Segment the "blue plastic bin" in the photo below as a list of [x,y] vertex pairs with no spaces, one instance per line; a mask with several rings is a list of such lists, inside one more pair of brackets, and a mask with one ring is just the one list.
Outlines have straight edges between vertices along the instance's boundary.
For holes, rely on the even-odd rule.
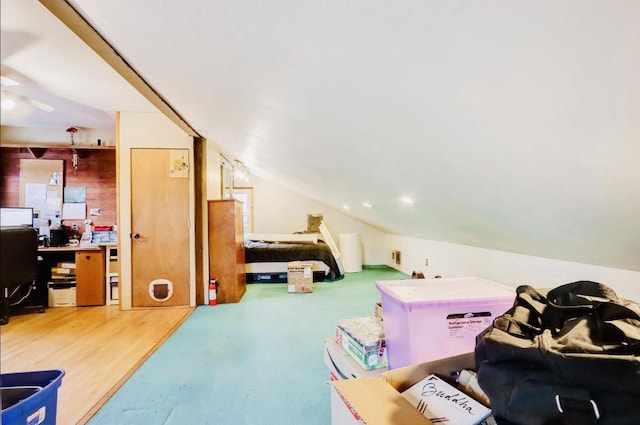
[[2,391],[2,400],[1,423],[5,425],[56,425],[57,392],[65,372],[61,370],[46,370],[42,371],[0,374],[0,391]]

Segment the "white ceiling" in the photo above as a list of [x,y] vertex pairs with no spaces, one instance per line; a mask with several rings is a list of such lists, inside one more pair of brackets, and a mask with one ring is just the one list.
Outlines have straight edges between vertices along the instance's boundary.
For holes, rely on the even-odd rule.
[[1,44],[2,74],[20,83],[14,87],[2,87],[2,91],[9,91],[8,96],[17,93],[54,107],[55,112],[46,112],[21,102],[15,111],[2,111],[1,122],[3,126],[62,129],[63,135],[66,128],[73,126],[91,129],[113,128],[117,110],[146,112],[155,110],[149,102],[137,92],[77,37],[61,22],[36,0],[1,0]]
[[[640,271],[640,27],[640,3],[635,0],[459,1],[407,1],[288,2],[271,0],[162,2],[117,0],[77,0],[72,2],[107,41],[199,132],[263,177],[281,182],[335,208],[350,205],[349,214],[390,233]],[[34,0],[2,0],[2,66],[33,83],[43,101],[53,104],[57,97],[84,112],[59,125],[97,126],[102,117],[113,121],[116,110],[148,110],[151,106]],[[2,125],[31,125],[32,121],[12,120],[2,114]],[[412,196],[414,205],[401,204],[401,196]]]

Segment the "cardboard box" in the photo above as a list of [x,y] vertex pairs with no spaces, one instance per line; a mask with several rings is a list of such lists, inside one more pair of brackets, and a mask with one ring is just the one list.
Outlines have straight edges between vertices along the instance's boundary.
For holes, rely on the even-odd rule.
[[383,320],[383,315],[382,304],[381,302],[377,302],[374,307],[374,313],[375,317],[377,317],[381,320]]
[[430,374],[426,377],[402,393],[403,397],[407,400],[426,417],[431,420],[446,424],[465,425],[479,425],[491,415],[491,409],[475,399],[453,383],[443,379],[434,374]]
[[313,263],[308,261],[294,261],[287,264],[287,273],[288,293],[309,293],[313,292]]
[[368,377],[369,378],[379,378],[388,368],[381,368],[370,370],[363,369],[344,349],[337,341],[334,337],[327,337],[324,342],[324,362],[329,370],[331,380],[351,379]]
[[478,334],[491,324],[496,317],[504,313],[512,306],[515,299],[515,288],[477,277],[460,277],[462,278],[412,279],[376,282],[376,286],[381,295],[384,318],[384,331],[387,347],[389,368],[393,369],[469,352],[475,350],[475,339]]
[[388,371],[382,374],[380,378],[363,378],[332,381],[331,409],[332,413],[332,425],[393,425],[397,424],[432,425],[432,422],[406,400],[401,393],[430,374],[435,374],[444,379],[449,378],[452,371],[459,371],[463,369],[475,369],[474,353],[466,353],[456,356]]
[[351,357],[356,361],[359,366],[365,370],[370,370],[382,368],[386,368],[388,364],[386,352],[385,339],[380,339],[374,344],[365,346],[358,341],[342,328],[336,327],[336,340]]

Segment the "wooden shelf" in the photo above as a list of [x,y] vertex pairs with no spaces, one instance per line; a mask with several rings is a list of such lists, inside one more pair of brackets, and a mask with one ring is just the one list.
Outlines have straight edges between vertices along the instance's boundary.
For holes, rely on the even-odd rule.
[[[53,143],[31,144],[9,143],[4,143],[0,145],[1,148],[14,148],[27,149],[32,154],[34,158],[41,158],[50,149],[61,149],[79,152],[80,151],[87,153],[88,150],[114,150],[115,146],[80,145],[76,144],[72,145],[69,143],[65,144]],[[79,157],[84,158],[86,155],[78,153]]]
[[117,245],[110,244],[105,247],[106,253],[106,268],[105,272],[106,280],[106,284],[105,288],[106,292],[106,305],[118,305],[119,301],[119,292],[118,294],[119,278],[118,249]]
[[7,148],[32,148],[55,149],[93,149],[97,150],[102,149],[115,149],[115,146],[109,145],[105,146],[105,145],[98,146],[96,145],[76,144],[72,145],[69,143],[42,143],[38,144],[6,143],[1,143],[0,147]]

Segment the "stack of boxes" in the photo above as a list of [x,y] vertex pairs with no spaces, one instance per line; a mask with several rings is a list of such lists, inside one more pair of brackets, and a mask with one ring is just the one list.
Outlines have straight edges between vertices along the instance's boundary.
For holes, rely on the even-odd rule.
[[[411,279],[375,282],[382,301],[380,306],[376,305],[376,314],[384,327],[385,351],[388,357],[388,369],[376,379],[345,379],[332,381],[332,425],[359,425],[363,423],[390,424],[395,423],[428,424],[434,423],[477,424],[484,425],[494,423],[489,409],[475,402],[472,394],[467,394],[452,377],[452,372],[461,373],[475,368],[474,357],[475,337],[513,305],[516,289],[477,277],[463,277],[444,279]],[[425,400],[423,396],[439,393],[442,400]],[[473,406],[474,415],[469,415],[468,406]],[[353,375],[346,378],[361,378],[366,377]]]
[[[99,229],[103,229],[106,227],[104,226],[99,227],[97,225],[96,228],[91,234],[92,238],[91,243],[95,245],[104,244],[110,244],[117,243],[117,231],[109,230],[97,230]],[[108,228],[110,229],[110,225]]]
[[351,357],[354,358],[360,367],[365,370],[371,370],[387,367],[387,362],[386,349],[382,321],[374,316],[349,319],[343,319],[339,321],[336,330],[336,340]]
[[59,262],[56,266],[51,268],[51,278],[48,283],[48,307],[68,307],[76,305],[76,267],[75,263],[69,262]]
[[379,377],[388,370],[384,335],[381,320],[373,316],[340,320],[336,327],[336,336],[326,338],[324,344],[324,361],[330,372],[331,381],[355,378],[375,378]]

